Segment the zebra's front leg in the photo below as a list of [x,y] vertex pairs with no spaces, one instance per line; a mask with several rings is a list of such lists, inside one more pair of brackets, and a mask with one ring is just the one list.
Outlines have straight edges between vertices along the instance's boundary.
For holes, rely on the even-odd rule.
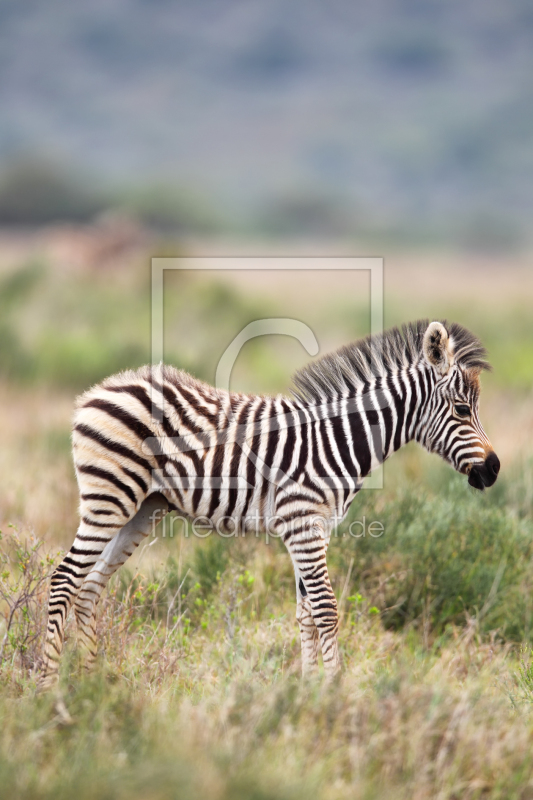
[[285,534],[285,540],[298,576],[298,596],[297,617],[300,628],[302,645],[302,670],[305,675],[316,667],[319,641],[322,654],[325,673],[328,679],[333,677],[340,669],[337,635],[338,631],[338,621],[337,602],[330,583],[326,560],[327,541],[324,528],[320,524],[316,523],[297,532]]
[[105,587],[112,576],[126,561],[145,537],[149,535],[168,510],[168,503],[162,495],[154,494],[147,498],[135,515],[106,546],[97,562],[84,580],[75,601],[75,612],[78,628],[78,639],[82,653],[85,669],[91,669],[97,657],[96,612],[99,600]]
[[293,565],[295,573],[297,602],[296,619],[300,628],[301,648],[302,676],[304,676],[316,673],[318,666],[319,636],[317,628],[313,619],[310,602],[302,579],[299,574],[297,566],[293,558]]
[[312,675],[316,673],[318,668],[319,634],[314,620],[312,614],[311,606],[308,597],[303,597],[297,601],[297,610],[296,617],[300,630],[301,644],[302,676]]

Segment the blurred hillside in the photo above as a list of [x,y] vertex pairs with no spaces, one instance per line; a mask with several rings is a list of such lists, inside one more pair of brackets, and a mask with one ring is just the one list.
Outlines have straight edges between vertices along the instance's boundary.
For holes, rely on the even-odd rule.
[[[63,181],[55,216],[88,216],[95,201],[90,192],[118,193],[159,220],[171,208],[169,224],[185,219],[185,226],[231,226],[272,233],[373,234],[447,241],[498,250],[518,245],[529,237],[528,226],[533,209],[533,9],[525,0],[448,3],[382,0],[371,4],[349,0],[245,3],[238,0],[202,0],[196,3],[135,0],[37,3],[1,0],[0,11],[0,222],[11,224],[18,221],[12,182],[28,159],[49,159],[81,176],[83,195],[72,197]],[[152,191],[132,198],[142,185],[152,185]]]

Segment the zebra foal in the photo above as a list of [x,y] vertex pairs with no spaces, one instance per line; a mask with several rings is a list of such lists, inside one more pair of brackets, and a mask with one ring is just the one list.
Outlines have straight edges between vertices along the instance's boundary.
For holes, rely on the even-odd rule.
[[45,646],[39,688],[46,689],[57,681],[66,618],[72,604],[88,666],[97,652],[95,617],[97,603],[108,580],[148,533],[157,515],[173,509],[192,518],[206,518],[219,530],[266,530],[283,538],[293,563],[296,578],[297,618],[301,635],[303,673],[316,669],[320,649],[327,676],[339,671],[337,603],[328,576],[326,554],[332,529],[346,514],[365,477],[395,451],[411,440],[438,454],[467,477],[470,485],[480,490],[495,483],[500,464],[478,418],[480,372],[488,367],[485,349],[470,332],[455,323],[419,321],[346,346],[297,372],[292,397],[252,396],[218,390],[170,366],[148,367],[113,375],[78,398],[73,427],[73,456],[80,493],[80,525],[71,549],[52,575]]

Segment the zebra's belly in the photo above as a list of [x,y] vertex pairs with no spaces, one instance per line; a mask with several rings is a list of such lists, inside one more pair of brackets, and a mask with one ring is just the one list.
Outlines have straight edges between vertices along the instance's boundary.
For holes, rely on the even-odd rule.
[[228,485],[222,485],[215,488],[197,485],[186,490],[180,488],[177,492],[175,487],[170,485],[160,490],[175,510],[192,524],[193,530],[201,535],[207,535],[208,530],[223,534],[267,531],[271,529],[274,519],[272,492],[263,492],[260,487],[251,487],[247,485],[238,485],[235,479]]
[[346,515],[350,504],[363,482],[355,478],[351,488],[332,488],[329,481],[322,481],[316,477],[306,486],[302,480],[288,484],[285,475],[282,487],[273,480],[260,479],[252,483],[241,477],[213,477],[209,475],[180,475],[177,470],[171,470],[172,474],[159,474],[165,488],[159,488],[173,507],[200,531],[212,530],[221,534],[253,532],[265,532],[276,535],[287,527],[287,521],[297,521],[300,510],[302,519],[310,520],[310,514],[315,515],[326,529],[339,524]]

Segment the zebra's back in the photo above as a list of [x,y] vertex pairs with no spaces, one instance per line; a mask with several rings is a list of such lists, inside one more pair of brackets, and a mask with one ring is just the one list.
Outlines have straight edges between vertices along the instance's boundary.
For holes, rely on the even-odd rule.
[[[155,491],[162,491],[172,508],[190,517],[206,519],[221,530],[257,529],[276,512],[276,497],[301,457],[302,425],[294,425],[295,403],[287,398],[246,395],[218,390],[173,367],[151,367],[116,374],[78,397],[73,430],[73,455],[80,488],[82,520],[96,527],[113,528],[131,518],[147,495]],[[319,494],[315,499],[321,505],[324,498]]]

